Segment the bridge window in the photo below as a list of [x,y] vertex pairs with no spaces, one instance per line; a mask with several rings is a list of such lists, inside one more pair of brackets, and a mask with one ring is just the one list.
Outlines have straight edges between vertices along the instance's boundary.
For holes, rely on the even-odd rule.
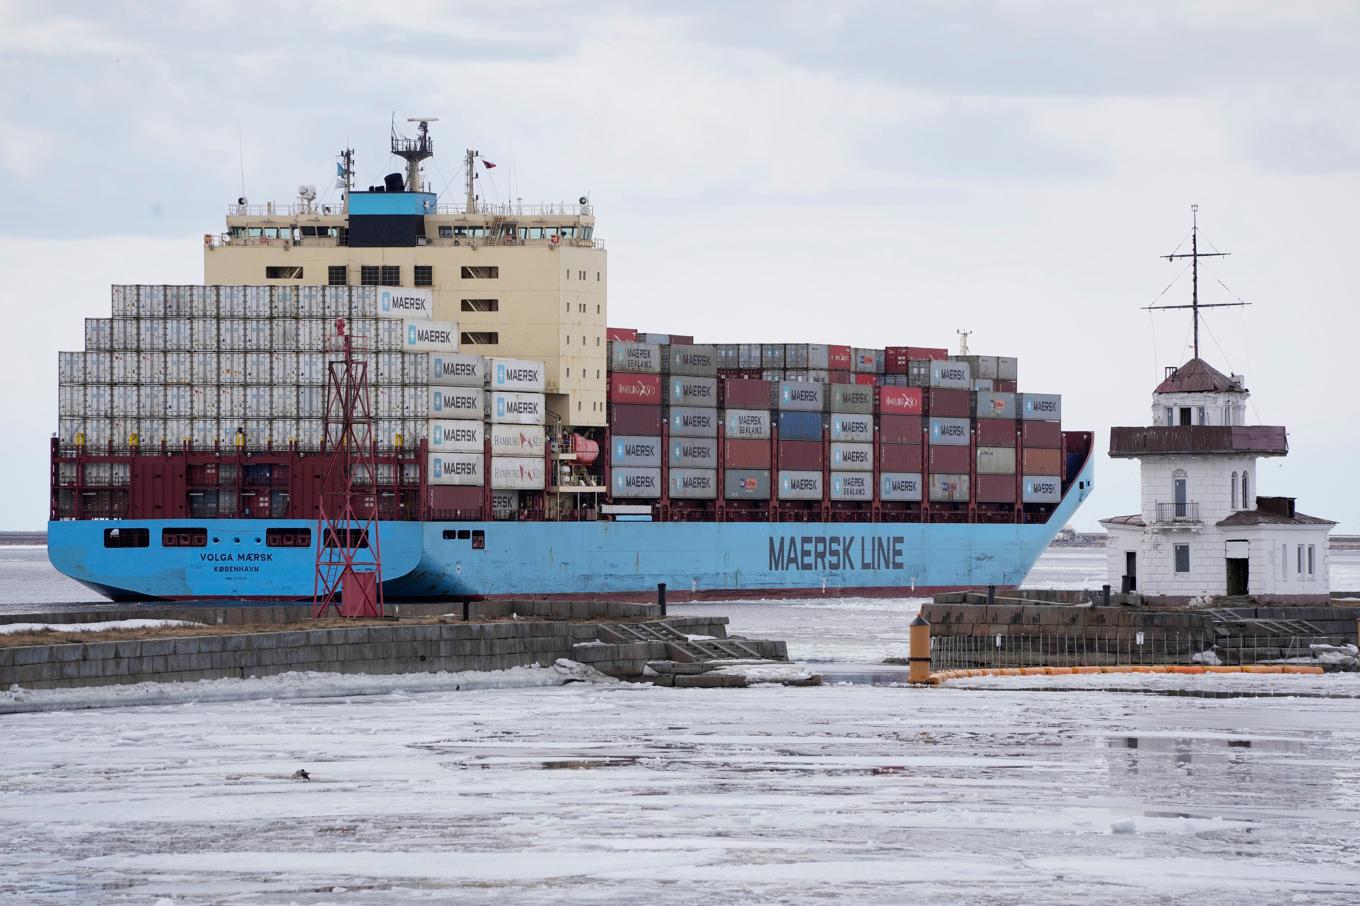
[[104,548],[149,548],[149,530],[145,528],[110,528],[103,531]]
[[169,527],[162,530],[162,547],[207,547],[207,532],[206,528],[182,527]]
[[461,271],[461,277],[465,279],[490,279],[499,277],[499,266],[462,266]]
[[381,285],[386,286],[401,286],[400,271],[400,266],[388,265],[382,265],[380,268],[380,275]]
[[470,345],[494,345],[499,343],[498,332],[492,331],[486,331],[482,332],[461,332],[461,342]]
[[303,266],[267,266],[265,275],[266,279],[294,279],[299,280],[303,279]]
[[1176,544],[1174,547],[1174,568],[1176,573],[1190,573],[1190,545],[1186,544]]
[[461,299],[461,310],[464,312],[496,312],[499,308],[499,299]]
[[416,287],[429,287],[433,285],[432,270],[432,266],[428,265],[415,265],[413,282]]
[[361,265],[361,285],[366,286],[375,286],[379,285],[379,269],[377,266]]
[[310,548],[312,543],[310,528],[279,528],[279,529],[266,529],[266,547],[275,547]]
[[348,284],[348,269],[346,265],[333,265],[328,267],[328,285],[335,286],[344,286]]

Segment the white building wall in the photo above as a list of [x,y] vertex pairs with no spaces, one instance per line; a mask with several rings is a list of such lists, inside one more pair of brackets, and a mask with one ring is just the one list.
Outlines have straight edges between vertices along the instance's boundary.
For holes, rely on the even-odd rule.
[[[1144,594],[1185,596],[1220,595],[1227,593],[1227,541],[1248,541],[1248,593],[1253,594],[1294,595],[1327,594],[1329,589],[1328,526],[1257,526],[1230,528],[1212,526],[1203,531],[1157,531],[1107,524],[1108,538],[1106,552],[1108,578],[1116,588],[1124,572],[1126,551],[1137,552],[1137,591]],[[1190,545],[1190,572],[1175,572],[1175,545]],[[1313,546],[1314,572],[1308,572],[1308,547]],[[1304,549],[1302,574],[1298,569],[1298,546]]]
[[[1255,508],[1255,498],[1258,494],[1255,457],[1217,454],[1200,456],[1148,456],[1141,459],[1142,515],[1149,527],[1156,521],[1156,503],[1174,503],[1174,478],[1178,470],[1185,472],[1187,480],[1187,502],[1197,503],[1201,521],[1209,526],[1236,511]],[[1241,492],[1241,476],[1244,471],[1248,476],[1248,500],[1243,502]],[[1231,484],[1236,473],[1236,506]]]
[[[1245,424],[1246,405],[1249,395],[1246,391],[1238,393],[1175,393],[1153,394],[1152,426],[1172,426],[1180,424],[1179,411],[1182,407],[1191,407],[1191,424],[1196,425],[1231,426]],[[1171,421],[1167,420],[1167,407],[1173,409]],[[1203,421],[1200,412],[1203,408]]]

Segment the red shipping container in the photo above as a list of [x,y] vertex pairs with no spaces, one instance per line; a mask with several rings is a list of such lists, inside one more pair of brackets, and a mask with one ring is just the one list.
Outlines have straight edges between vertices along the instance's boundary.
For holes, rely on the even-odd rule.
[[885,414],[892,413],[897,414],[918,415],[922,414],[922,388],[914,387],[896,387],[886,386],[880,389],[878,396],[878,412]]
[[1022,443],[1025,448],[1033,448],[1060,449],[1062,442],[1062,434],[1060,424],[1056,422],[1030,421],[1022,421]]
[[973,453],[970,446],[947,446],[931,445],[929,459],[929,472],[934,473],[957,474],[969,474],[972,468],[972,461]]
[[1017,498],[1017,490],[1016,477],[1012,475],[1002,475],[978,474],[975,480],[975,500],[980,503],[1015,503]]
[[738,469],[770,469],[770,444],[769,440],[749,439],[725,440],[723,455],[725,468]]
[[670,334],[671,344],[676,345],[694,345],[694,338],[691,334],[690,336]]
[[916,347],[907,347],[908,355],[909,359],[918,360],[928,359],[931,360],[943,360],[948,359],[949,355],[948,350],[944,348]]
[[770,383],[764,380],[738,379],[727,379],[722,383],[723,397],[723,407],[728,408],[769,410],[771,397]]
[[918,415],[904,415],[882,414],[878,421],[880,443],[889,444],[921,444],[923,436],[922,431],[922,417]]
[[[866,385],[873,386],[877,384],[877,376],[873,374],[855,373],[853,376],[853,383],[860,385]],[[840,381],[833,381],[833,383],[840,383]]]
[[445,516],[438,516],[438,511],[481,511],[484,504],[484,488],[480,486],[429,485],[428,490],[430,508],[438,518],[452,518]]
[[658,436],[661,432],[661,407],[657,405],[627,405],[611,404],[609,408],[609,427],[613,435],[638,436]]
[[995,392],[1005,392],[1012,393],[1017,392],[1017,381],[1013,380],[999,379],[993,379],[993,388]]
[[1061,474],[1062,457],[1059,449],[1028,448],[1023,450],[1022,461],[1022,470],[1024,475],[1047,475],[1056,476]]
[[778,441],[778,459],[777,468],[783,470],[798,470],[809,471],[823,469],[825,450],[822,441]]
[[932,388],[928,391],[929,395],[928,411],[931,417],[971,418],[972,394],[969,390],[956,389]]
[[637,329],[611,327],[607,327],[606,332],[607,340],[616,341],[636,342],[637,338]]
[[840,384],[845,384],[852,383],[852,373],[847,370],[831,370],[829,373],[829,383]]
[[1014,448],[1016,444],[1016,425],[1014,421],[997,419],[978,419],[977,424],[977,446],[1004,447]]
[[885,350],[885,374],[908,374],[908,347],[902,346],[887,346]]
[[659,375],[609,372],[608,399],[613,403],[644,405],[661,405],[661,384]]
[[899,472],[918,473],[923,470],[923,447],[919,444],[883,443],[878,446],[878,466],[880,472]]
[[[851,371],[851,347],[838,345],[828,345],[828,370],[835,371]],[[833,382],[837,382],[834,378]]]

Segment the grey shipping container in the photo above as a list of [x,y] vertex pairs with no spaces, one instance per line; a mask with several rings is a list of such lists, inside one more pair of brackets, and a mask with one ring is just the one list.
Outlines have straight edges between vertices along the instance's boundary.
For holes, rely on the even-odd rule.
[[873,445],[869,443],[830,443],[830,469],[841,471],[871,471],[873,467]]
[[1056,503],[1061,501],[1061,479],[1056,476],[1022,476],[1022,503]]
[[979,391],[976,395],[976,417],[980,419],[987,418],[994,419],[1013,420],[1017,419],[1016,394],[1007,392]]
[[879,374],[884,373],[885,363],[885,354],[883,349],[861,348],[852,348],[851,370],[856,373]]
[[967,362],[950,360],[931,360],[929,367],[929,386],[941,388],[972,389],[972,379],[971,368]]
[[1061,396],[1054,394],[1044,394],[1024,393],[1020,395],[1020,409],[1021,417],[1026,420],[1061,421]]
[[789,411],[823,411],[825,406],[825,388],[829,386],[810,382],[788,381],[781,381],[772,389],[775,397],[776,408]]
[[611,439],[610,460],[612,466],[621,466],[655,468],[661,465],[662,442],[660,436],[615,436]]
[[661,373],[661,352],[657,344],[638,342],[611,341],[609,345],[609,370],[614,371],[636,373]]
[[871,442],[874,438],[874,421],[872,415],[866,414],[833,413],[830,417],[830,437],[831,441],[856,442]]
[[872,501],[874,486],[872,474],[867,472],[833,472],[831,476],[830,495],[831,500],[846,501]]
[[969,498],[969,491],[970,483],[968,474],[930,474],[929,479],[929,499],[933,502],[967,502]]
[[818,500],[822,499],[823,477],[821,471],[780,470],[778,474],[778,500]]
[[1014,381],[1018,379],[1018,359],[1013,357],[997,357],[997,379]]
[[785,367],[784,350],[784,344],[760,344],[761,366],[766,369],[781,369]]
[[718,461],[718,441],[714,438],[675,437],[671,439],[668,452],[668,463],[672,467],[699,469],[715,469]]
[[933,417],[929,419],[930,435],[930,443],[935,445],[954,446],[968,446],[971,441],[971,429],[969,420],[962,418],[951,418]]
[[994,390],[994,381],[990,379],[983,379],[975,378],[973,382],[973,387],[974,391],[981,391],[990,392]]
[[713,437],[717,436],[718,418],[718,410],[714,408],[672,407],[669,414],[670,433],[674,436],[683,437]]
[[784,362],[786,368],[797,369],[809,369],[809,344],[784,344]]
[[669,493],[672,498],[703,499],[714,499],[717,495],[717,470],[709,468],[673,468],[669,470]]
[[1005,475],[1013,475],[1016,470],[1016,450],[1012,447],[985,447],[979,446],[976,453],[976,470],[978,474]]
[[674,373],[668,380],[668,399],[671,406],[679,406],[716,407],[718,392],[717,379],[712,377],[700,377]]
[[770,472],[766,470],[743,470],[729,469],[724,472],[724,495],[726,499],[770,500]]
[[729,409],[724,412],[726,437],[730,439],[769,439],[771,432],[771,420],[770,413],[763,410]]
[[881,501],[915,502],[921,501],[923,496],[922,487],[923,483],[921,473],[884,472],[880,474],[879,485],[879,497]]
[[621,467],[610,469],[610,493],[613,498],[657,498],[661,496],[661,469],[656,468]]
[[830,412],[847,413],[869,413],[873,412],[874,396],[874,388],[868,385],[852,384],[829,384],[827,391]]
[[738,344],[738,367],[742,369],[762,369],[762,348],[760,344]]
[[716,349],[710,345],[692,345],[675,344],[668,346],[663,359],[667,373],[705,377],[713,377],[717,375],[718,358]]

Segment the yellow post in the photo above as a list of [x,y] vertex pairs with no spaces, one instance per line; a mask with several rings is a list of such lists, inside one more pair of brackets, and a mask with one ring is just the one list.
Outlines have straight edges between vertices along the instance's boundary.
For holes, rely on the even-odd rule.
[[930,641],[930,625],[919,613],[909,628],[909,667],[908,682],[914,684],[929,684],[931,672]]

